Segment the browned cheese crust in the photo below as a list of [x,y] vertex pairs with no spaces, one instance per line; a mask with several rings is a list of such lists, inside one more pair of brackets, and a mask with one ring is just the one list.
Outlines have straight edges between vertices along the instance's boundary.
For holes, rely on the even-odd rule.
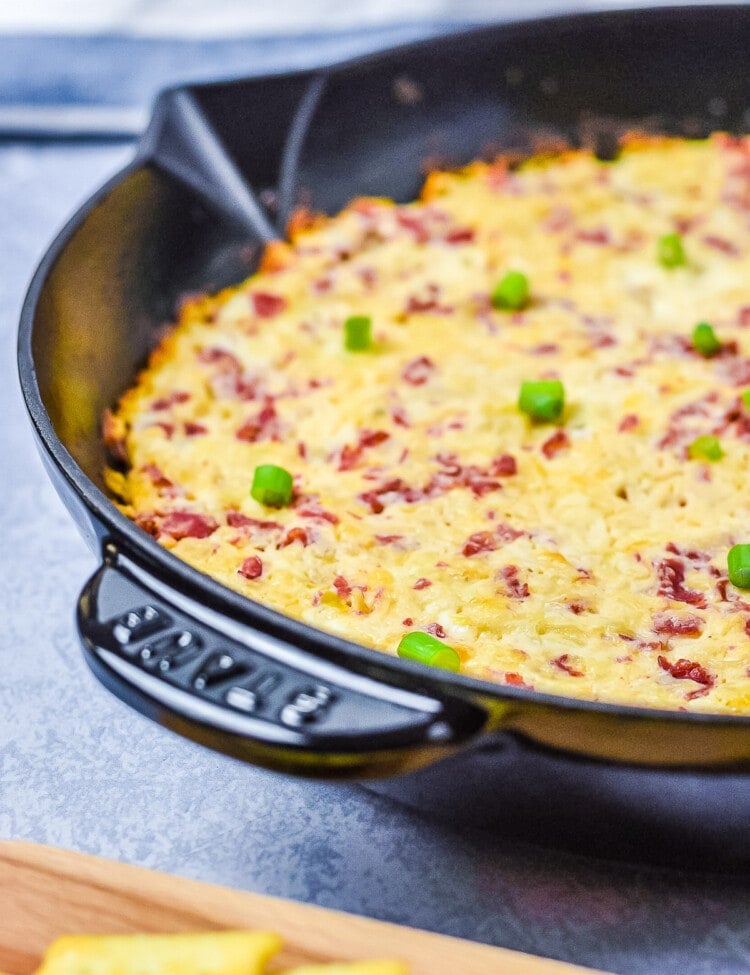
[[[289,242],[270,244],[258,273],[234,289],[190,302],[106,423],[106,442],[127,464],[126,472],[108,470],[108,485],[124,512],[179,557],[240,593],[311,625],[392,654],[408,632],[425,630],[457,651],[464,675],[583,698],[704,711],[745,711],[750,701],[750,599],[727,580],[727,549],[750,538],[746,481],[750,458],[750,412],[741,395],[750,379],[750,142],[718,135],[707,141],[637,140],[613,163],[602,163],[583,151],[536,159],[513,171],[502,162],[430,174],[420,201],[402,206],[383,199],[358,199],[336,217],[298,223]],[[555,423],[535,423],[518,405],[521,383],[555,378],[564,382],[565,409]],[[261,463],[281,466],[295,476],[291,505],[270,509],[250,496],[254,469]],[[519,310],[496,307],[492,292],[510,269],[527,275],[531,299]],[[373,345],[365,352],[346,351],[343,324],[352,314],[371,318]],[[707,358],[692,345],[693,328],[711,322],[722,348]],[[714,462],[690,452],[696,437],[717,437],[722,456]],[[677,233],[684,259],[666,264],[658,242]]]

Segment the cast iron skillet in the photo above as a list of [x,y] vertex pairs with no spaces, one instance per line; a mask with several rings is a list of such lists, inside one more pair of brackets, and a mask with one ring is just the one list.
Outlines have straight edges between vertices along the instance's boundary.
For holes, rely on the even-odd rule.
[[611,152],[617,135],[631,126],[698,136],[716,128],[743,129],[750,104],[750,9],[692,7],[548,19],[455,34],[322,70],[169,90],[161,96],[133,163],[95,194],[60,233],[33,278],[22,314],[19,342],[20,381],[46,467],[65,503],[102,564],[83,589],[76,618],[87,661],[101,681],[131,706],[185,736],[253,763],[309,776],[373,778],[426,769],[380,786],[414,803],[515,831],[532,819],[554,839],[603,836],[606,849],[661,840],[663,821],[682,820],[678,841],[746,862],[744,827],[750,809],[750,718],[669,712],[586,702],[485,683],[383,655],[310,628],[228,590],[175,558],[120,514],[103,493],[100,416],[129,383],[183,294],[236,282],[250,271],[264,242],[276,236],[299,199],[332,213],[357,194],[385,194],[405,201],[418,193],[426,159],[451,164],[509,149],[530,150],[540,139],[597,140],[601,151]]

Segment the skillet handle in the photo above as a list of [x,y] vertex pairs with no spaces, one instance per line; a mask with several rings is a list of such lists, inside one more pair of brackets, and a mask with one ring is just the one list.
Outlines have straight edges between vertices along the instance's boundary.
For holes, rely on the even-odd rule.
[[105,560],[83,588],[78,604],[77,623],[87,662],[100,681],[124,701],[159,724],[207,746],[258,765],[292,773],[329,778],[373,778],[405,771],[437,760],[477,734],[488,720],[485,711],[471,703],[405,690],[329,662],[221,614],[161,582],[130,557],[109,544],[105,551]]

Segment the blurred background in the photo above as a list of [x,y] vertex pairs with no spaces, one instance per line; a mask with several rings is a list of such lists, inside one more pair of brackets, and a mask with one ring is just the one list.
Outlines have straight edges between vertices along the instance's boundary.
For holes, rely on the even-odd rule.
[[131,135],[139,132],[147,119],[147,108],[158,88],[170,83],[318,65],[391,44],[406,42],[454,27],[575,11],[646,6],[650,0],[462,0],[363,0],[357,4],[346,0],[285,0],[275,3],[235,0],[76,0],[39,0],[29,3],[0,3],[0,137],[19,131],[61,133]]
[[238,0],[216,0],[209,4],[192,0],[77,0],[39,0],[27,5],[4,4],[0,14],[0,26],[5,31],[45,30],[68,32],[92,31],[166,35],[233,36],[239,33],[276,34],[325,29],[337,31],[426,19],[452,23],[465,20],[483,21],[535,16],[559,10],[638,7],[648,5],[636,0],[581,0],[574,2],[559,0],[526,0],[522,2],[503,0],[367,0],[355,4],[344,0],[319,0],[313,4],[305,0],[292,0],[271,4]]

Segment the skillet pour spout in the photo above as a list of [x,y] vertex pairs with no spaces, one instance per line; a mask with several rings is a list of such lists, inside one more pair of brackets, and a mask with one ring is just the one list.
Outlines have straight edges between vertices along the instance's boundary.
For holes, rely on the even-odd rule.
[[[133,163],[96,193],[68,223],[41,262],[26,297],[19,334],[19,369],[24,396],[49,476],[102,564],[83,589],[76,618],[87,661],[100,680],[127,703],[175,732],[256,764],[307,776],[359,779],[446,770],[456,784],[478,755],[503,746],[511,736],[539,755],[559,753],[573,770],[575,756],[611,769],[633,767],[733,775],[739,822],[750,812],[750,717],[666,712],[555,697],[420,667],[313,629],[228,590],[181,562],[124,517],[104,494],[100,417],[129,384],[185,293],[217,290],[250,274],[266,241],[281,233],[288,214],[304,198],[314,209],[334,213],[357,194],[386,195],[402,201],[417,196],[426,157],[450,165],[503,151],[531,151],[543,136],[576,143],[605,133],[604,144],[631,128],[693,135],[743,128],[750,99],[750,8],[689,6],[536,20],[453,34],[313,72],[182,87],[163,93]],[[489,792],[507,802],[507,787],[490,772]],[[679,805],[680,773],[665,773]],[[404,800],[419,804],[420,785]]]

